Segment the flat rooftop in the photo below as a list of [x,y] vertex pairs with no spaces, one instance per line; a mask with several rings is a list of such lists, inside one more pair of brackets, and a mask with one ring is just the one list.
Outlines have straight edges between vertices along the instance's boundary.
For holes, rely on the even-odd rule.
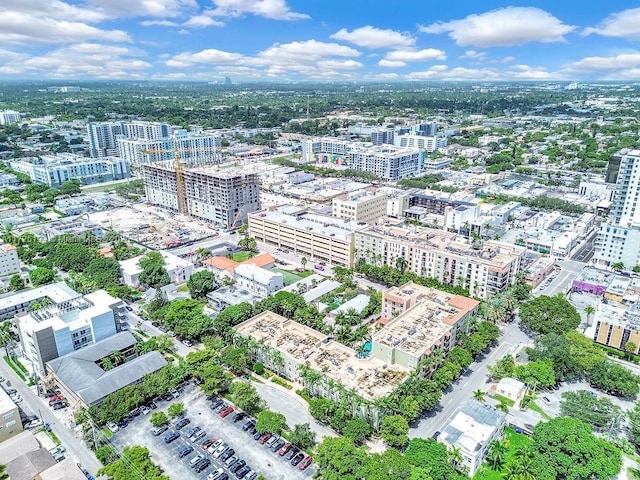
[[[260,164],[261,169],[254,165],[240,165],[233,162],[216,165],[211,165],[183,166],[183,172],[207,175],[218,178],[232,178],[244,175],[264,173],[265,169],[264,164]],[[174,173],[176,168],[172,159],[168,161],[162,161],[144,165],[144,168],[162,170]]]
[[454,325],[466,314],[477,308],[479,302],[470,298],[445,292],[413,283],[409,283],[399,287],[393,287],[385,292],[384,299],[400,299],[405,300],[418,294],[416,304],[392,320],[372,336],[372,340],[378,344],[404,351],[413,356],[420,356],[430,347],[449,332]]
[[580,282],[589,284],[594,285],[607,286],[613,279],[615,275],[611,272],[601,270],[588,266],[586,266],[574,280],[574,282]]
[[10,308],[14,306],[32,302],[32,301],[47,297],[54,303],[59,303],[79,296],[79,294],[73,290],[64,282],[60,282],[36,288],[29,289],[8,293],[0,297],[0,311]]
[[236,332],[262,342],[300,364],[307,364],[315,371],[322,372],[328,377],[338,382],[348,389],[355,389],[356,393],[369,401],[387,396],[410,375],[410,369],[397,365],[388,365],[384,362],[371,356],[358,359],[356,351],[332,340],[322,333],[269,311],[266,311],[236,326]]
[[506,417],[506,413],[502,412],[487,404],[470,399],[457,413],[445,428],[439,440],[454,445],[469,452],[475,452],[479,450],[490,437],[494,431],[502,422]]
[[439,251],[471,258],[477,262],[500,268],[506,267],[512,261],[526,252],[526,248],[502,242],[491,240],[484,242],[482,248],[478,250],[474,249],[472,245],[468,243],[466,238],[454,233],[442,230],[427,228],[414,228],[409,229],[392,226],[370,226],[362,228],[361,233],[382,238],[387,237],[396,237],[399,241],[411,244],[415,247]]

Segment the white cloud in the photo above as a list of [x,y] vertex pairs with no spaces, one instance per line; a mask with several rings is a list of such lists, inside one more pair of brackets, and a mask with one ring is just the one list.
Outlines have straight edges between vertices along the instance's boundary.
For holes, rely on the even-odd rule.
[[199,8],[197,0],[87,0],[88,6],[93,7],[100,12],[111,18],[130,17],[154,17],[158,18],[177,17],[182,15],[187,11]]
[[6,43],[31,45],[36,44],[50,44],[75,42],[89,40],[101,40],[115,42],[129,42],[132,40],[127,33],[121,30],[103,30],[80,22],[61,20],[50,17],[40,16],[36,13],[30,14],[13,11],[4,11],[0,17],[0,42]]
[[634,8],[614,13],[607,17],[596,27],[590,27],[583,30],[582,35],[589,35],[593,33],[604,36],[615,37],[620,37],[630,39],[640,39],[640,8]]
[[172,27],[176,27],[180,25],[179,23],[167,20],[146,20],[148,21],[144,21],[140,22],[140,25],[145,26],[159,26]]
[[344,70],[349,70],[358,69],[364,67],[362,63],[352,60],[325,60],[318,62],[318,67],[323,69]]
[[507,70],[503,70],[494,68],[472,68],[458,67],[450,69],[445,65],[435,65],[424,71],[412,72],[406,75],[406,78],[410,80],[448,80],[452,81],[459,80],[538,80],[564,79],[564,74],[557,72],[550,72],[542,67],[533,67],[526,65],[516,65]]
[[506,56],[499,60],[500,63],[507,64],[512,62],[516,59],[515,58],[514,56]]
[[69,21],[74,20],[91,23],[101,21],[108,17],[102,11],[90,8],[84,8],[69,4],[59,0],[49,0],[45,1],[39,0],[22,0],[18,1],[12,0],[0,0],[0,9],[4,12],[18,12],[31,17],[47,17]]
[[287,5],[285,0],[213,0],[214,4],[217,8],[214,13],[219,16],[232,17],[239,16],[247,13],[272,19],[281,20],[289,20],[310,19],[309,15],[304,14],[291,11]]
[[422,61],[445,60],[446,58],[446,53],[441,50],[430,48],[420,50],[398,50],[387,53],[385,59],[391,61],[414,62]]
[[473,50],[466,50],[464,54],[459,57],[459,58],[463,59],[480,60],[484,60],[486,56],[486,52],[480,52]]
[[297,61],[307,63],[324,56],[357,57],[361,54],[353,48],[334,43],[319,42],[315,40],[309,40],[300,42],[293,42],[285,44],[275,44],[271,47],[259,53],[258,57],[266,61],[274,61],[280,63],[287,63]]
[[535,42],[549,43],[554,42],[565,42],[564,36],[577,28],[563,23],[563,22],[546,11],[533,7],[516,7],[510,6],[503,8],[483,13],[470,15],[465,18],[448,22],[440,22],[425,26],[419,26],[419,32],[437,34],[446,33],[461,46],[476,46],[482,48],[500,46],[512,46]]
[[415,39],[409,36],[393,30],[387,29],[381,29],[367,25],[356,29],[350,32],[343,28],[329,37],[332,39],[346,41],[362,47],[377,49],[378,48],[399,48],[410,47],[415,44]]
[[393,61],[385,59],[381,59],[378,63],[379,67],[390,68],[401,68],[406,66],[407,64],[406,62],[397,60]]
[[549,72],[545,67],[534,67],[520,64],[509,68],[513,69],[507,73],[511,75],[513,79],[528,80],[551,80],[564,78],[564,76],[557,72]]
[[635,67],[640,67],[640,53],[629,53],[627,54],[620,54],[616,56],[610,57],[595,56],[582,58],[581,60],[564,65],[563,69],[568,72],[579,73],[596,73],[613,70],[624,70]]
[[204,13],[204,14],[193,16],[181,25],[188,27],[197,28],[203,28],[211,26],[223,26],[224,24],[222,21],[214,20],[211,16]]
[[207,49],[194,54],[184,53],[175,56],[167,61],[166,65],[172,68],[185,68],[195,64],[208,64],[212,65],[225,64],[230,64],[242,61],[244,56],[240,54],[223,51],[215,49]]

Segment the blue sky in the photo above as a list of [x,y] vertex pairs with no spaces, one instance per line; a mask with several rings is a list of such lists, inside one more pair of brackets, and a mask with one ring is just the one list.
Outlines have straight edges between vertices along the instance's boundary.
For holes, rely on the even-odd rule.
[[516,1],[468,0],[429,1],[425,0],[27,0],[0,0],[0,79],[114,79],[218,81],[229,75],[234,81],[343,80],[370,81],[439,80],[640,80],[640,9],[637,1],[549,0]]

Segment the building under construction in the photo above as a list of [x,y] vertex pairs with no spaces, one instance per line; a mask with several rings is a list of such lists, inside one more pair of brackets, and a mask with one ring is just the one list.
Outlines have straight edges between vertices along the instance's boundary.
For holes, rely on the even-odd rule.
[[[178,173],[174,162],[160,162],[153,164],[148,164],[141,166],[147,200],[152,204],[215,223],[226,229],[236,228],[247,222],[247,214],[260,209],[260,192],[258,173],[243,171],[242,167],[225,165],[221,166],[203,166],[191,168],[180,168]],[[182,185],[177,184],[178,175],[182,175]],[[184,198],[180,200],[180,192],[183,192]]]

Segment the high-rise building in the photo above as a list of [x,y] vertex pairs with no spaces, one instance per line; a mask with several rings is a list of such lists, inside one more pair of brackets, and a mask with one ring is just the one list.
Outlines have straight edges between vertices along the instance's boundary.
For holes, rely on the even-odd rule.
[[631,269],[634,265],[640,265],[640,206],[638,202],[640,195],[640,150],[623,149],[612,157],[606,176],[606,181],[612,185],[614,191],[608,220],[602,223],[595,245],[594,260],[601,265],[611,265],[622,262],[625,268]]
[[[212,166],[201,166],[192,168],[183,168],[182,172],[187,214],[213,222],[225,228],[237,227],[247,222],[247,214],[260,209],[260,187],[257,173],[239,168],[227,168]],[[142,165],[142,175],[144,179],[147,199],[150,203],[175,211],[179,211],[177,176],[173,161]]]
[[403,147],[409,147],[418,148],[429,153],[435,152],[439,148],[447,146],[447,138],[443,136],[429,136],[413,134],[407,134],[405,135],[396,135],[393,142],[396,146]]
[[22,117],[21,113],[14,111],[6,110],[8,111],[0,111],[0,125],[8,125],[19,122]]
[[87,130],[89,138],[90,157],[97,158],[108,156],[118,156],[119,154],[117,138],[122,138],[137,139],[156,140],[168,137],[171,132],[171,128],[168,124],[159,122],[146,122],[140,121],[126,122],[119,121],[115,122],[90,122],[87,126]]

